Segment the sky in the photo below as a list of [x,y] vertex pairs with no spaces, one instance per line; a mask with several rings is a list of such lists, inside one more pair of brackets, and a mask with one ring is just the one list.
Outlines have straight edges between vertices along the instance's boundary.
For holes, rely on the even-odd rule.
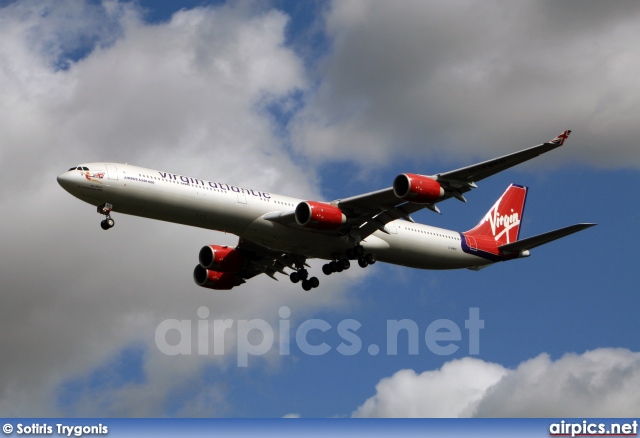
[[[640,409],[640,340],[638,336],[637,227],[640,209],[634,189],[640,177],[640,90],[637,85],[640,6],[637,2],[545,1],[342,1],[338,2],[64,1],[0,1],[0,238],[0,416],[129,417],[527,417],[636,416]],[[463,203],[453,199],[441,203],[442,216],[426,210],[413,215],[418,222],[460,231],[472,228],[511,182],[530,187],[520,235],[526,237],[580,222],[595,222],[598,226],[533,250],[531,257],[472,271],[421,271],[379,263],[326,277],[320,273],[321,262],[311,261],[311,270],[322,279],[321,287],[306,293],[282,275],[277,283],[264,275],[228,292],[196,287],[190,276],[203,244],[237,244],[236,236],[114,213],[117,227],[104,233],[94,208],[68,195],[54,180],[73,165],[95,161],[121,162],[313,200],[332,200],[388,187],[399,173],[436,174],[548,141],[566,129],[574,130],[565,147],[480,182]],[[415,334],[400,333],[395,351],[389,348],[388,326],[401,323],[415,328]],[[453,338],[433,344],[429,331],[445,325]],[[469,325],[474,315],[483,322],[475,344]],[[187,354],[167,354],[166,344],[186,346]],[[224,334],[216,322],[232,320],[233,326]],[[174,327],[185,320],[191,335]],[[313,356],[313,345],[330,349]]]

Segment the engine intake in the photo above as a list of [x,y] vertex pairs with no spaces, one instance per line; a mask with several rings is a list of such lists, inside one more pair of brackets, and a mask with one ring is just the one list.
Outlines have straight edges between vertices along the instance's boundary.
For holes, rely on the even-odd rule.
[[405,173],[397,176],[394,181],[393,186],[393,190],[396,197],[405,201],[422,204],[431,204],[441,199],[444,195],[444,190],[437,181],[430,177],[416,174]]
[[212,270],[220,272],[231,273],[238,273],[245,265],[245,259],[241,252],[233,248],[227,246],[209,245],[202,248],[199,253],[199,262],[202,267],[208,270]]
[[200,265],[197,265],[194,270],[193,275],[194,282],[201,287],[217,290],[229,290],[243,283],[243,281],[236,273],[220,272],[206,269]]
[[298,203],[295,212],[295,218],[297,223],[302,226],[322,230],[334,230],[346,223],[346,217],[339,208],[327,203],[309,201]]

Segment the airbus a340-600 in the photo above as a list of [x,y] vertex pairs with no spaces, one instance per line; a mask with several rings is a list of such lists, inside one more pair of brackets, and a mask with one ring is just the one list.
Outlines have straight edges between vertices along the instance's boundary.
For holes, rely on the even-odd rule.
[[349,269],[352,260],[364,268],[378,261],[422,269],[479,269],[494,263],[528,256],[531,249],[596,224],[581,223],[525,239],[518,239],[528,187],[512,184],[473,229],[465,232],[450,231],[414,222],[410,215],[424,208],[439,212],[437,204],[452,197],[465,202],[464,193],[476,187],[476,182],[563,145],[571,131],[566,131],[549,142],[461,169],[427,176],[409,173],[398,174],[391,187],[329,202],[298,199],[233,185],[125,164],[98,162],[76,165],[56,178],[60,185],[74,196],[97,207],[97,212],[106,217],[100,224],[105,231],[115,226],[111,213],[116,212],[236,234],[240,238],[236,248],[209,244],[201,249],[193,275],[196,284],[206,288],[225,290],[241,285],[254,276],[264,273],[274,278],[277,273],[288,275],[293,284],[300,282],[305,291],[319,286],[318,278],[309,274],[307,260],[315,257],[328,261],[321,269],[327,275]]

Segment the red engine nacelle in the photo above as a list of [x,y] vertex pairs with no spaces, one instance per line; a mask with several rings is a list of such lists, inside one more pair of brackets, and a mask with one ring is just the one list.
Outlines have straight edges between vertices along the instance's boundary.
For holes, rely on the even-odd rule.
[[228,272],[220,272],[206,269],[200,265],[197,265],[194,270],[193,277],[196,284],[202,287],[218,290],[228,290],[243,283],[243,281],[237,274]]
[[430,177],[421,175],[405,173],[397,176],[394,181],[393,186],[394,194],[399,198],[406,201],[423,204],[429,204],[437,201],[444,196],[444,190],[437,181]]
[[296,221],[299,225],[311,228],[323,230],[334,230],[346,223],[346,217],[338,207],[325,203],[309,201],[299,203],[295,211],[295,217]]
[[245,259],[241,252],[233,248],[226,246],[211,245],[201,248],[199,255],[199,262],[202,267],[208,270],[212,270],[220,272],[231,273],[238,273],[245,265]]

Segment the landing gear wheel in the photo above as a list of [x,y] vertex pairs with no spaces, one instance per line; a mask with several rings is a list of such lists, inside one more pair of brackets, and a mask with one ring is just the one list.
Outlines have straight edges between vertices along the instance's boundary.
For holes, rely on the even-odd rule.
[[312,288],[316,288],[318,287],[320,283],[318,278],[316,277],[311,277],[308,281],[312,287]]
[[290,277],[291,282],[294,283],[294,284],[299,282],[300,280],[299,273],[297,272],[292,272],[289,277]]
[[361,257],[364,253],[364,248],[362,245],[358,245],[354,247],[354,252],[357,257]]
[[325,275],[329,275],[334,272],[333,271],[331,268],[332,267],[328,264],[326,264],[322,266],[322,270]]
[[302,288],[306,291],[307,291],[311,290],[313,286],[312,285],[310,280],[303,280],[302,283]]
[[349,260],[350,259],[344,258],[339,261],[339,265],[341,265],[344,270],[346,270],[350,268],[351,264]]
[[100,225],[103,230],[107,230],[111,228],[108,224],[106,219],[102,221],[101,221]]
[[361,256],[358,260],[358,263],[360,267],[365,268],[368,266],[368,263],[366,259],[362,257]]
[[109,228],[111,228],[115,225],[115,221],[110,217],[106,217],[108,218],[105,221]]
[[308,278],[308,272],[306,269],[302,269],[298,271],[297,271],[299,279],[304,281],[305,280]]
[[375,264],[376,260],[375,255],[371,253],[370,253],[366,255],[365,258],[368,264],[371,265]]

